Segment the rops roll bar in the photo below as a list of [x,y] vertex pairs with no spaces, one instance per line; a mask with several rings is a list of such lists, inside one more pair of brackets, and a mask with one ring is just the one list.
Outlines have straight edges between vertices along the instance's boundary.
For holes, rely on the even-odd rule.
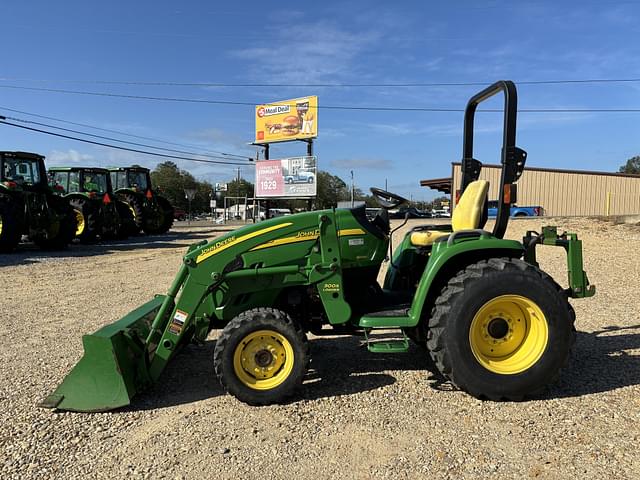
[[516,136],[517,94],[515,85],[512,81],[502,80],[495,83],[473,96],[469,101],[465,110],[464,123],[462,168],[462,178],[460,190],[461,195],[469,184],[478,179],[482,166],[481,162],[473,158],[474,120],[477,107],[482,102],[501,92],[504,92],[504,109],[503,142],[501,156],[502,169],[498,202],[498,210],[493,235],[501,239],[506,230],[509,219],[511,203],[516,202],[516,188],[515,183],[521,176],[526,160],[527,152],[515,146]]

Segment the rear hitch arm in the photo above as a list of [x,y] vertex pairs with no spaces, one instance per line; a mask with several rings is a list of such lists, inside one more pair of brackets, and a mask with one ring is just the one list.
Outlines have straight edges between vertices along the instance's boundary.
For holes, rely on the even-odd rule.
[[569,288],[567,290],[568,296],[572,298],[584,298],[594,296],[596,289],[595,285],[590,285],[586,272],[584,271],[582,251],[582,241],[578,239],[577,234],[564,232],[562,234],[558,234],[556,226],[547,226],[542,228],[542,234],[532,231],[527,231],[526,235],[523,239],[523,244],[525,249],[524,260],[532,265],[539,267],[536,256],[536,246],[539,244],[563,247],[567,255],[568,273]]

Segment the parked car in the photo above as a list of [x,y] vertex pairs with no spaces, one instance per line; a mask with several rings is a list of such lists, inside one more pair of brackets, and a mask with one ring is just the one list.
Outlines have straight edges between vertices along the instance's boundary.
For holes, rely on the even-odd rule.
[[[269,218],[274,218],[282,216],[291,215],[291,210],[287,208],[273,208],[269,209]],[[263,220],[265,219],[265,212],[261,210],[260,215],[260,219]]]
[[298,183],[313,183],[315,180],[315,176],[313,172],[303,171],[299,171],[294,175],[288,175],[284,177],[285,182],[289,184]]
[[[523,206],[511,205],[510,216],[513,217],[538,216],[543,216],[543,208],[540,206]],[[488,217],[496,217],[498,208],[498,201],[488,201]]]
[[174,219],[180,221],[182,221],[186,219],[187,217],[187,212],[182,209],[174,207]]

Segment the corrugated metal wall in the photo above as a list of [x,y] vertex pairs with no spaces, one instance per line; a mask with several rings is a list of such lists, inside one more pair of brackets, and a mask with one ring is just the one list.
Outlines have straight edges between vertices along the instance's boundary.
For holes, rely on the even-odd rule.
[[[594,172],[585,173],[581,172],[526,168],[518,182],[518,204],[524,206],[543,206],[545,215],[554,216],[576,216],[640,214],[640,176],[613,175]],[[492,165],[484,165],[479,178],[490,181],[489,200],[497,200],[501,169]],[[460,164],[453,163],[453,173],[452,196],[455,203],[455,191],[460,187],[461,173]]]

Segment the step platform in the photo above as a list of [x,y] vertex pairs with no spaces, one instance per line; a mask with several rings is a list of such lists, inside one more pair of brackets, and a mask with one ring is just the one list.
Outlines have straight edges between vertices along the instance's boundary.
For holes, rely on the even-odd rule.
[[[390,332],[385,329],[365,329],[364,332],[368,350],[373,353],[406,353],[409,349],[409,340],[403,330],[401,330],[399,335],[395,332]],[[381,334],[389,334],[393,333],[395,338],[384,337],[380,338]],[[376,334],[372,335],[373,331]]]
[[413,326],[413,321],[409,316],[410,303],[395,305],[373,312],[367,313],[360,318],[359,326],[365,328],[400,328]]

